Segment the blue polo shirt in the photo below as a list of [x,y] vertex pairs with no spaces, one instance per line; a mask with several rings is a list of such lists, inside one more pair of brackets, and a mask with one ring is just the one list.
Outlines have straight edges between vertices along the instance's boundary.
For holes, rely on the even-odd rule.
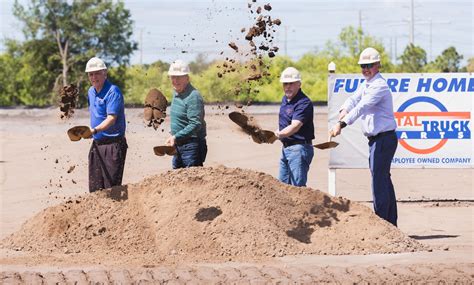
[[279,131],[290,125],[292,120],[297,120],[303,123],[302,127],[294,134],[287,138],[283,138],[281,142],[304,141],[302,140],[310,141],[315,138],[314,133],[313,115],[314,113],[313,109],[313,105],[310,99],[300,89],[296,95],[293,99],[289,101],[286,95],[283,97],[280,108],[279,117]]
[[123,96],[120,90],[117,86],[112,84],[107,80],[106,80],[102,89],[98,94],[93,86],[91,86],[88,91],[88,99],[91,125],[93,129],[106,119],[107,115],[117,115],[116,123],[106,130],[98,133],[93,136],[94,140],[99,140],[105,138],[124,136],[126,127],[124,108],[124,101]]

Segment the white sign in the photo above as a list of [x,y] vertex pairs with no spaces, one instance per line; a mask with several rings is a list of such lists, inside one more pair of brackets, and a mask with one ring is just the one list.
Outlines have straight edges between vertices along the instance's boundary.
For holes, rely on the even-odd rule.
[[[474,76],[469,73],[442,73],[428,74],[383,74],[391,90],[393,97],[395,118],[398,126],[396,132],[399,139],[398,147],[392,163],[392,167],[405,168],[473,168],[473,157],[474,141],[471,136],[474,99]],[[329,168],[368,168],[368,140],[362,133],[359,118],[354,124],[345,128],[340,136],[334,138],[341,144],[336,148],[330,151]],[[330,74],[328,81],[328,123],[331,128],[337,121],[339,110],[345,100],[355,92],[365,81],[362,75],[348,74]]]

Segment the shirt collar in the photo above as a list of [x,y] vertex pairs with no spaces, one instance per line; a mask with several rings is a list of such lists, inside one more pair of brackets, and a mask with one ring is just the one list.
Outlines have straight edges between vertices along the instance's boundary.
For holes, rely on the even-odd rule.
[[380,72],[377,72],[370,80],[366,81],[368,85],[369,84],[372,83],[372,82],[381,77]]
[[300,88],[295,96],[290,100],[288,98],[285,94],[284,98],[285,96],[285,100],[284,100],[286,104],[290,104],[289,103],[298,101],[299,98],[303,96],[302,93],[303,95],[301,88]]
[[190,82],[189,82],[185,88],[181,93],[179,93],[176,91],[174,91],[177,97],[178,96],[184,96],[190,93],[192,89],[192,86]]

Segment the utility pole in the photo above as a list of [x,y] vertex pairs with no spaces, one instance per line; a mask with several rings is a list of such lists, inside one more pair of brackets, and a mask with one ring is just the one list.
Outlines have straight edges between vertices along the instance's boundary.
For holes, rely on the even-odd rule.
[[429,39],[430,45],[430,63],[432,60],[432,20],[431,18],[429,19],[430,25],[430,41]]
[[427,21],[418,22],[417,24],[425,24],[429,25],[429,52],[430,60],[431,62],[433,58],[432,47],[432,37],[433,33],[432,28],[433,24],[449,24],[452,22],[450,21],[433,21],[431,18]]
[[398,62],[397,61],[397,36],[395,36],[394,50],[395,60],[394,58],[394,63]]
[[393,40],[392,42],[393,38],[394,37],[390,37],[390,58],[392,62],[393,60]]
[[140,31],[140,65],[144,64],[143,63],[143,28],[141,28]]
[[359,10],[359,29],[358,34],[359,52],[361,52],[362,46],[362,42],[361,44],[362,39],[361,35],[362,29],[362,12],[363,11]]
[[411,0],[411,10],[410,27],[410,44],[414,45],[414,25],[415,21],[414,16],[414,0]]

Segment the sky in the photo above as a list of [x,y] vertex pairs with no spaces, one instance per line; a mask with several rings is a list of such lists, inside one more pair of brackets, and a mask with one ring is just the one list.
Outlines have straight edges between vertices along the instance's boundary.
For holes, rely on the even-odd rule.
[[[131,12],[134,23],[133,39],[139,43],[139,49],[132,55],[131,64],[150,63],[160,60],[169,62],[179,58],[189,61],[195,59],[198,54],[202,54],[208,59],[223,57],[234,52],[226,45],[233,40],[239,45],[244,45],[241,28],[250,28],[255,21],[247,6],[252,0],[125,0],[125,5]],[[365,34],[372,36],[382,42],[393,61],[397,60],[410,40],[411,0],[367,0],[363,1],[337,0],[295,0],[291,1],[275,0],[258,1],[252,5],[262,6],[270,2],[272,9],[270,14],[273,19],[278,18],[283,22],[275,31],[275,43],[280,49],[279,54],[287,55],[296,60],[306,53],[323,49],[328,41],[336,43],[339,34],[344,27],[352,26],[357,27],[361,26]],[[424,49],[427,53],[428,60],[433,59],[449,46],[454,46],[458,52],[464,56],[462,64],[466,64],[468,58],[474,57],[473,39],[474,35],[474,5],[472,0],[453,0],[449,1],[425,0],[413,0],[414,30],[414,43]],[[8,38],[22,39],[21,25],[11,13],[14,0],[0,0],[1,33],[0,52],[4,52],[3,39]],[[27,3],[27,0],[20,0],[20,3]]]

